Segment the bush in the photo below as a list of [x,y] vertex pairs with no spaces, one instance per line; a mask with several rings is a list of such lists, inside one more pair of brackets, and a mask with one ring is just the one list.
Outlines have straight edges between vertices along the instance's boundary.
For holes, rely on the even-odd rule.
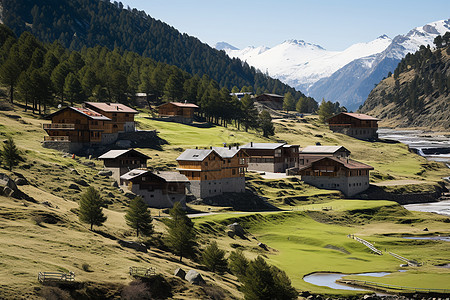
[[41,295],[44,299],[49,300],[69,300],[73,299],[70,294],[66,291],[62,290],[61,288],[50,286],[44,286],[41,291]]
[[86,272],[93,272],[90,265],[87,263],[83,263],[82,265],[82,269]]
[[152,299],[152,295],[146,283],[139,280],[133,280],[128,286],[124,287],[123,291],[122,292],[122,299],[129,300],[151,299]]

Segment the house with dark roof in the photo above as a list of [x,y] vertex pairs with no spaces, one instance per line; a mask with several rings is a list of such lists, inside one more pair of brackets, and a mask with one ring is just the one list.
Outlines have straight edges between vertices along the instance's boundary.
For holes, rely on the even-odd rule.
[[239,148],[212,148],[210,149],[187,149],[177,158],[178,166],[177,170],[188,178],[190,182],[190,187],[192,194],[198,198],[205,198],[220,195],[226,192],[245,192],[245,174],[247,166],[247,154]]
[[369,140],[378,138],[377,129],[378,131],[378,123],[379,119],[373,117],[365,114],[351,113],[342,112],[328,119],[327,122],[331,131],[341,133],[360,139],[365,139]]
[[319,188],[337,190],[343,192],[346,196],[350,197],[362,192],[368,188],[369,188],[369,171],[374,169],[373,167],[347,158],[330,156],[320,158],[309,163],[308,165],[300,167],[299,172],[303,181]]
[[251,142],[241,147],[249,155],[248,170],[270,172],[285,172],[289,169],[294,168],[298,168],[299,152],[299,145],[291,145],[284,143],[255,143]]
[[126,173],[134,169],[147,169],[147,160],[151,158],[144,154],[134,149],[128,149],[126,150],[111,150],[98,157],[104,162],[104,168],[112,171],[112,177],[120,184],[120,177]]
[[125,191],[131,192],[142,197],[145,202],[151,207],[160,208],[169,208],[173,207],[174,203],[179,202],[184,206],[186,199],[186,190],[189,186],[189,181],[187,177],[177,172],[161,171],[154,171],[139,169],[134,169],[120,176],[120,187]]
[[188,124],[193,122],[194,118],[194,114],[195,110],[199,108],[198,106],[192,103],[170,102],[157,106],[159,117],[170,121],[182,123],[186,123]]
[[314,146],[309,146],[300,149],[299,154],[299,166],[301,167],[307,165],[311,162],[320,158],[327,157],[333,157],[346,159],[350,156],[351,152],[343,146],[327,146],[318,145]]
[[107,124],[109,132],[113,133],[122,132],[131,132],[135,131],[135,123],[134,118],[138,111],[120,103],[115,103],[105,102],[107,103],[99,102],[84,102],[84,107],[91,109],[111,119],[111,122]]

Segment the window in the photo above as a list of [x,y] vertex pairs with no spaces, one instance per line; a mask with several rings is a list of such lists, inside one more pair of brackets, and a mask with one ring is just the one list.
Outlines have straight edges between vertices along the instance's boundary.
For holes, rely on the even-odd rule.
[[235,175],[236,173],[236,169],[232,169],[232,175]]
[[205,162],[205,166],[208,166],[208,162]]

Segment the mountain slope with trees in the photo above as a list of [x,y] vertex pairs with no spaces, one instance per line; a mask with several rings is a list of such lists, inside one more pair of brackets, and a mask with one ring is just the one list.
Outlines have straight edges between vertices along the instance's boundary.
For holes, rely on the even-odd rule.
[[79,50],[86,47],[104,46],[111,50],[118,48],[137,53],[163,63],[174,65],[189,73],[201,77],[206,74],[221,86],[230,89],[234,86],[241,87],[250,87],[257,93],[269,92],[283,95],[289,91],[296,99],[305,96],[300,92],[276,79],[273,79],[238,59],[232,59],[227,56],[224,51],[219,51],[210,47],[196,38],[180,32],[162,21],[154,19],[143,11],[129,8],[124,8],[122,3],[96,0],[44,0],[39,1],[17,0],[13,1],[3,1],[3,23],[12,29],[18,37],[25,31],[29,31],[41,41],[51,43],[57,40],[64,46],[72,50]]
[[422,45],[416,53],[407,55],[398,65],[393,74],[389,73],[387,78],[383,80],[372,90],[360,111],[382,119],[382,126],[407,127],[425,127],[429,129],[450,129],[450,31],[443,35],[435,38],[436,51]]

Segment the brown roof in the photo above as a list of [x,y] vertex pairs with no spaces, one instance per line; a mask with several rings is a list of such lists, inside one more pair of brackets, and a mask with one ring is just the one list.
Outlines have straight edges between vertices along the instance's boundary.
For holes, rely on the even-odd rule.
[[105,112],[120,112],[137,114],[139,112],[127,106],[120,103],[116,103],[90,102],[85,102],[85,104],[89,105],[98,109]]
[[333,160],[339,163],[345,167],[345,168],[353,170],[358,169],[356,170],[364,169],[371,170],[375,169],[371,166],[354,160],[348,159],[342,159],[334,157],[321,157],[323,158],[318,158],[318,159],[311,162],[306,166],[302,168],[299,170],[303,170],[311,167],[313,163],[315,163],[322,160]]
[[198,106],[192,103],[188,103],[174,102],[171,102],[163,104],[157,107],[160,107],[166,105],[171,104],[178,107],[193,108],[199,108]]
[[65,110],[69,109],[81,114],[91,119],[96,120],[110,121],[111,119],[95,111],[88,108],[69,107],[65,107],[47,116],[46,115],[46,119],[49,119]]

